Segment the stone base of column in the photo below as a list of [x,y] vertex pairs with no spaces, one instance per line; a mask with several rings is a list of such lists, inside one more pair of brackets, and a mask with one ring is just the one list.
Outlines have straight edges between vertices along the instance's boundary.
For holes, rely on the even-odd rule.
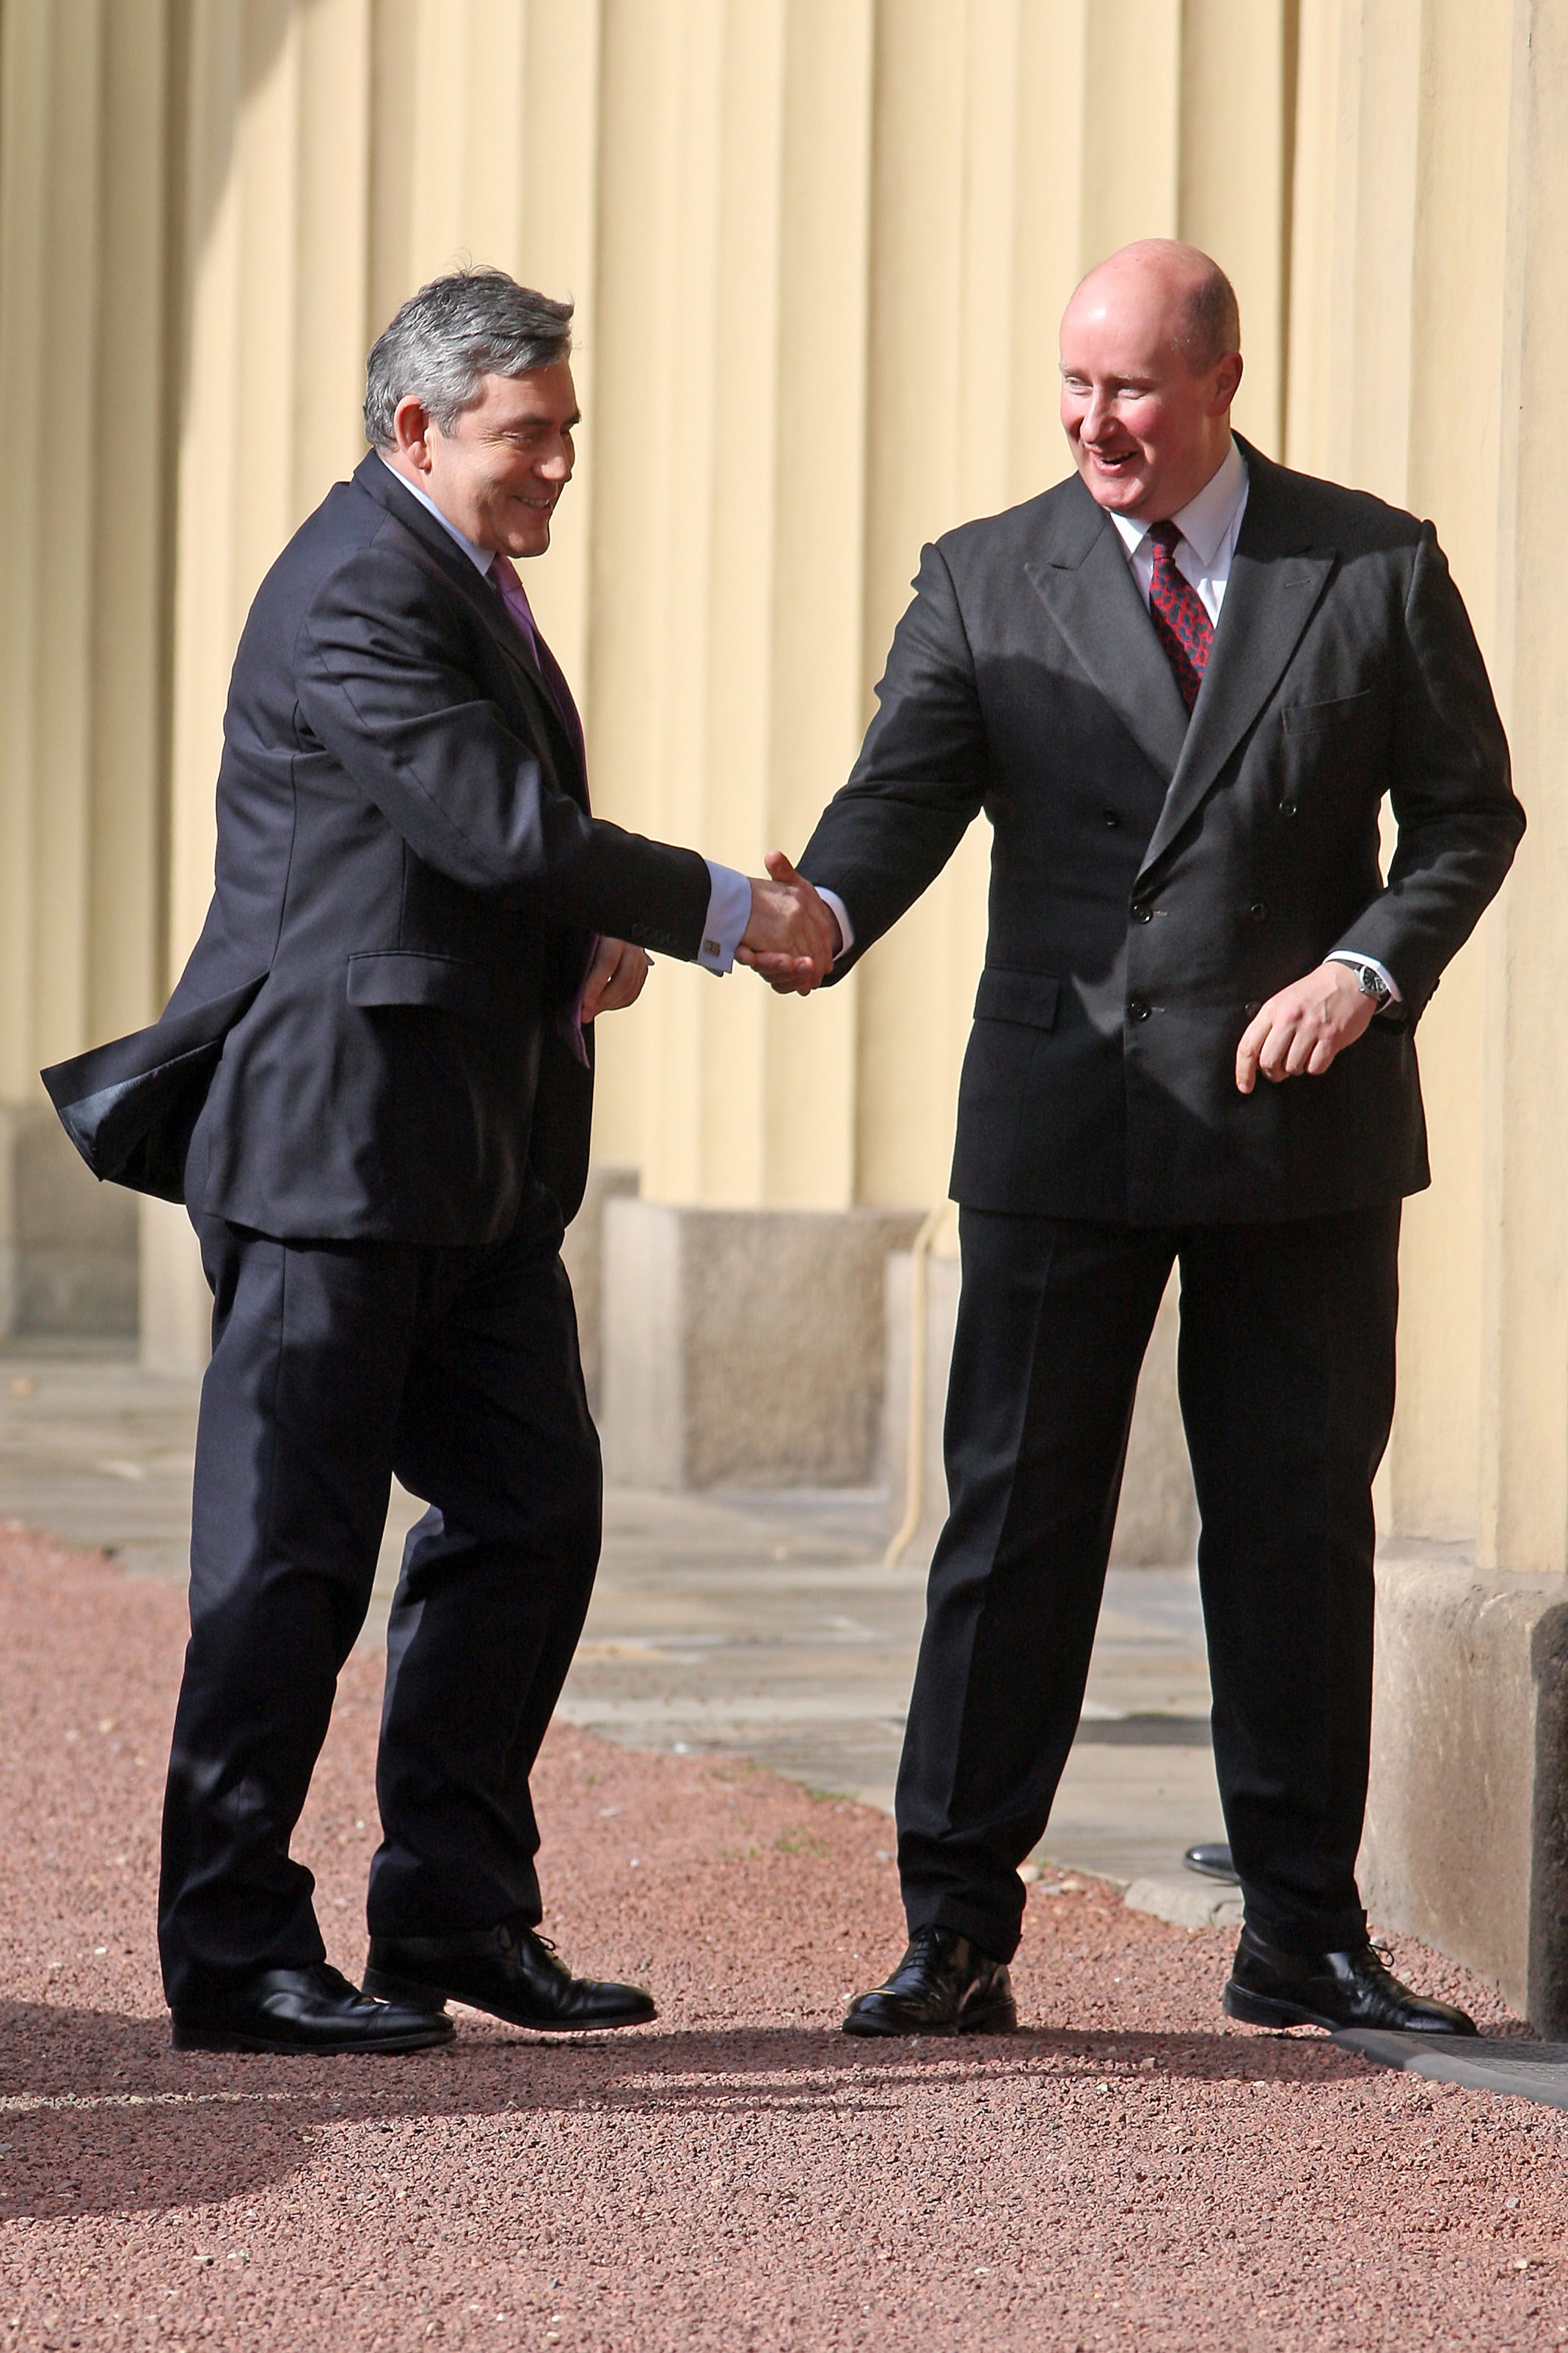
[[7,1338],[131,1338],[137,1329],[137,1222],[135,1198],[118,1187],[101,1185],[88,1172],[47,1104],[0,1104],[0,1336]]
[[636,1167],[595,1164],[590,1169],[582,1205],[565,1235],[562,1253],[574,1297],[584,1382],[591,1409],[597,1418],[603,1407],[602,1333],[603,1329],[605,1212],[609,1200],[637,1196],[641,1180]]
[[204,1372],[210,1356],[212,1298],[202,1267],[199,1246],[184,1206],[144,1196],[138,1202],[141,1238],[140,1356],[144,1367],[159,1374],[197,1376]]
[[614,1482],[666,1489],[722,1485],[866,1485],[879,1477],[884,1368],[884,1263],[889,1250],[910,1242],[919,1214],[859,1209],[843,1212],[689,1208],[612,1198],[605,1206],[601,1350],[605,1471]]
[[1476,1569],[1448,1547],[1416,1547],[1399,1542],[1379,1558],[1372,1773],[1368,1820],[1360,1864],[1363,1894],[1375,1926],[1408,1932],[1494,1982],[1510,2006],[1546,2038],[1568,2036],[1568,1578],[1535,1579]]
[[[1176,1392],[1177,1281],[1173,1276],[1159,1314],[1140,1381],[1112,1549],[1113,1567],[1182,1567],[1195,1557],[1197,1512]],[[959,1261],[932,1254],[927,1262],[925,1406],[921,1516],[905,1560],[928,1559],[948,1509],[942,1456],[942,1429],[960,1282]],[[909,1476],[911,1257],[906,1250],[889,1258],[887,1279],[887,1361],[883,1457],[896,1518],[904,1512]]]

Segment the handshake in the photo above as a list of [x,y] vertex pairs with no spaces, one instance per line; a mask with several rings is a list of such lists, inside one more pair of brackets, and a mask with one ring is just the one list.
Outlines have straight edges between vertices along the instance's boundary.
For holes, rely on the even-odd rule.
[[810,882],[798,875],[784,853],[773,851],[765,857],[769,881],[752,877],[751,915],[737,952],[737,961],[752,967],[780,994],[808,995],[820,984],[844,945],[837,919]]
[[[809,995],[821,982],[845,944],[837,918],[810,882],[800,877],[782,852],[767,855],[768,880],[751,878],[751,914],[736,953],[738,961],[753,968],[780,994]],[[637,999],[647,976],[648,959],[642,948],[606,935],[597,940],[578,1005],[578,1018],[586,1024],[599,1014],[628,1007]]]

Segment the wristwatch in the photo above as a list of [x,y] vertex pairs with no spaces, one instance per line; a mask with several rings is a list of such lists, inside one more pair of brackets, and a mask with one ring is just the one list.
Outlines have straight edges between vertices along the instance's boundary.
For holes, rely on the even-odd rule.
[[1371,964],[1349,955],[1342,955],[1333,959],[1356,975],[1361,993],[1374,999],[1380,1011],[1392,1001],[1392,991],[1383,975]]

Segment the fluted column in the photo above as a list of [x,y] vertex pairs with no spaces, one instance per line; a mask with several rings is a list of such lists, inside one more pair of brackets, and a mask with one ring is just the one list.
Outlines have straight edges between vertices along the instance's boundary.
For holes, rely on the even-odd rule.
[[360,456],[367,292],[371,0],[195,0],[190,34],[184,249],[187,290],[179,443],[172,795],[170,974],[174,978],[200,926],[211,891],[215,786],[227,681],[244,617],[260,580],[293,530]]
[[[1563,922],[1568,828],[1560,776],[1568,727],[1568,627],[1560,584],[1568,518],[1568,474],[1561,427],[1563,367],[1568,364],[1568,319],[1560,293],[1561,259],[1568,231],[1568,22],[1543,0],[1515,0],[1506,62],[1510,79],[1508,110],[1495,115],[1507,157],[1507,265],[1501,286],[1502,359],[1495,406],[1467,398],[1459,352],[1455,353],[1455,396],[1483,437],[1496,416],[1502,494],[1498,503],[1497,657],[1521,794],[1531,825],[1491,937],[1480,1051],[1486,1091],[1486,1149],[1479,1188],[1484,1214],[1480,1540],[1484,1557],[1509,1569],[1560,1574],[1568,1568],[1568,1092],[1563,1085],[1562,1007],[1568,990],[1568,931]],[[1444,10],[1446,23],[1467,48],[1462,11]],[[1477,169],[1484,131],[1479,124],[1468,135]],[[1443,272],[1438,285],[1463,303],[1463,291]]]
[[5,627],[0,634],[0,1331],[124,1331],[134,1320],[134,1215],[127,1199],[94,1187],[44,1107],[37,1068],[151,1018],[161,978],[164,896],[163,852],[169,305],[166,12],[163,0],[16,0],[0,14],[0,389],[13,457],[0,513],[0,576],[5,583]]
[[159,977],[163,596],[162,567],[167,275],[164,238],[164,0],[18,0],[4,11],[0,137],[0,391],[16,456],[0,511],[0,575],[6,582],[6,622],[0,650],[0,1100],[35,1100],[38,1062],[77,1052],[105,1028],[149,1018]]
[[[1303,0],[1296,174],[1289,453],[1291,462],[1369,490],[1434,520],[1487,656],[1506,721],[1529,681],[1510,673],[1503,620],[1520,584],[1498,520],[1516,504],[1500,429],[1510,409],[1505,308],[1511,268],[1510,164],[1516,104],[1511,31],[1504,16],[1435,0],[1415,9],[1397,0]],[[1512,893],[1527,888],[1537,849],[1531,835],[1514,880],[1445,978],[1418,1033],[1435,1185],[1405,1206],[1399,1407],[1379,1504],[1386,1525],[1408,1535],[1462,1541],[1475,1537],[1498,1457],[1495,1311],[1486,1296],[1501,1200],[1491,1165],[1499,1147],[1495,1033],[1511,987],[1504,962]]]
[[[843,0],[689,0],[658,11],[613,3],[605,9],[590,735],[598,802],[608,814],[753,871],[772,842],[795,849],[851,758],[862,715],[859,652],[870,8]],[[853,987],[806,1007],[779,1004],[743,973],[721,985],[700,973],[663,965],[638,1012],[601,1036],[601,1145],[637,1161],[658,1198],[841,1208],[853,1199]]]

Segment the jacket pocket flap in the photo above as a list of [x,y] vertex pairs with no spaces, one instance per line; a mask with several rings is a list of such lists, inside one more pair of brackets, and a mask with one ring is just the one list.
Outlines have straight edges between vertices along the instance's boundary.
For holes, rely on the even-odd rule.
[[347,969],[347,995],[349,1002],[363,1007],[413,1006],[441,1008],[473,1015],[482,1013],[489,1004],[489,979],[481,965],[422,951],[364,952],[349,956]]
[[1034,972],[987,968],[981,975],[974,1008],[974,1018],[1013,1022],[1048,1029],[1056,1026],[1061,985],[1058,976]]

